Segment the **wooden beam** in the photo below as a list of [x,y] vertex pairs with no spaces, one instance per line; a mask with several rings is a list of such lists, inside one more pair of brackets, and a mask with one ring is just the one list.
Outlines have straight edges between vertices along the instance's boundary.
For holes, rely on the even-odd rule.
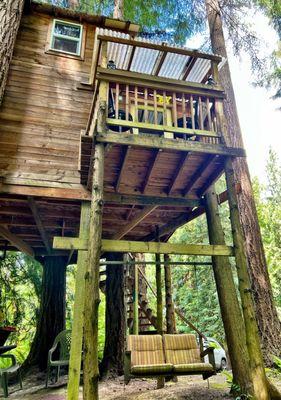
[[113,235],[112,239],[119,240],[123,237],[133,229],[144,219],[150,214],[158,207],[156,206],[147,206],[139,213],[127,224],[119,231]]
[[194,57],[212,60],[220,62],[222,59],[221,57],[216,55],[198,52],[197,50],[189,50],[182,47],[174,47],[166,45],[161,45],[153,43],[140,40],[128,39],[123,38],[114,36],[104,35],[98,35],[98,40],[114,43],[118,43],[130,46],[134,46],[144,48],[156,50],[166,52],[185,55]]
[[188,183],[182,192],[183,196],[186,196],[189,192],[195,185],[199,179],[200,179],[203,174],[208,168],[213,161],[215,160],[216,156],[217,155],[208,155],[204,161],[200,166],[194,173],[190,178]]
[[244,149],[227,147],[221,144],[210,144],[201,142],[193,141],[189,141],[169,139],[162,137],[156,137],[153,135],[148,135],[144,134],[140,135],[135,135],[124,133],[116,134],[112,133],[97,134],[97,141],[103,143],[110,143],[124,145],[129,145],[138,147],[159,148],[166,150],[185,151],[189,152],[190,151],[211,154],[226,155],[236,157],[244,157],[246,153]]
[[118,192],[120,188],[121,183],[123,178],[123,176],[126,170],[126,166],[130,152],[131,146],[127,146],[124,151],[122,158],[122,163],[120,169],[119,175],[117,181],[115,185],[115,191]]
[[154,89],[158,89],[177,92],[191,94],[195,94],[208,97],[214,98],[224,98],[224,91],[220,85],[212,86],[199,83],[178,80],[176,79],[166,78],[147,74],[143,74],[135,72],[128,71],[127,70],[125,74],[124,71],[120,70],[105,69],[98,67],[97,72],[97,79],[101,81],[115,82],[118,83],[130,84],[136,86],[144,87]]
[[181,79],[185,81],[187,78],[194,65],[197,60],[197,58],[191,57],[190,58],[187,63],[185,69],[185,70]]
[[219,138],[219,135],[215,131],[211,131],[202,129],[196,129],[176,127],[167,125],[162,125],[144,122],[140,122],[124,120],[111,118],[107,118],[106,121],[108,125],[112,125],[117,126],[115,125],[124,126],[130,128],[135,128],[155,131],[159,132],[168,132],[180,134],[183,136],[186,135],[194,136],[213,137]]
[[176,167],[176,169],[173,176],[170,184],[167,190],[167,194],[170,195],[170,194],[173,190],[181,176],[183,172],[186,161],[189,158],[190,154],[188,151],[187,153],[183,153],[179,162]]
[[152,75],[158,76],[164,62],[168,53],[166,52],[161,52],[163,53],[159,53],[159,57],[160,56],[156,61],[156,63],[153,69],[154,70],[155,70],[154,74]]
[[34,252],[32,248],[25,242],[17,236],[10,232],[8,228],[1,226],[0,227],[0,235],[8,241],[15,247],[20,251],[25,253],[30,256],[34,257]]
[[45,197],[61,199],[68,200],[82,200],[91,201],[91,194],[86,188],[81,185],[77,185],[77,188],[66,188],[44,187],[38,187],[26,185],[16,184],[11,184],[5,183],[0,186],[0,193],[7,193],[11,194],[31,196],[38,197]]
[[[220,256],[222,255],[227,256],[233,256],[233,249],[231,246],[219,245],[203,245],[199,244],[191,245],[182,244],[164,243],[150,242],[128,241],[118,240],[102,239],[102,252],[119,252],[144,253],[173,254],[192,255],[211,256],[215,255]],[[84,250],[88,248],[88,241],[79,238],[61,237],[54,237],[53,247],[57,249],[69,249],[73,248],[81,250]]]
[[165,206],[184,207],[188,207],[192,208],[202,205],[202,201],[198,199],[192,199],[180,197],[156,196],[123,194],[111,193],[104,193],[104,199],[106,203],[111,203],[129,205],[146,205]]
[[161,151],[163,150],[157,149],[155,151],[154,149],[153,155],[148,168],[147,173],[144,180],[141,190],[142,193],[145,193],[147,187],[150,179],[153,174],[153,171],[156,164],[161,154]]
[[50,245],[48,237],[40,216],[39,213],[37,205],[33,197],[29,196],[28,197],[28,203],[33,215],[37,228],[40,234],[42,240],[46,248],[48,254],[52,253],[51,252],[51,245]]
[[202,187],[197,191],[197,195],[200,197],[208,190],[211,185],[215,183],[222,174],[224,170],[223,163],[222,165],[215,169],[215,170],[209,177]]

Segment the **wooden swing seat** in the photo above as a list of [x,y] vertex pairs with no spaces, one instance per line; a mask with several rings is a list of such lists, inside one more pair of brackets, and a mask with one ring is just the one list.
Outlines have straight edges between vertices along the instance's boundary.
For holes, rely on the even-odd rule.
[[[171,377],[181,375],[202,375],[204,380],[216,373],[213,348],[209,348],[200,353],[197,343],[195,335],[191,334],[167,334],[162,336],[160,335],[128,335],[127,350],[125,353],[125,384],[128,384],[132,378],[143,377],[153,378],[162,376],[167,377]],[[209,357],[209,362],[205,364],[204,358],[207,354]]]

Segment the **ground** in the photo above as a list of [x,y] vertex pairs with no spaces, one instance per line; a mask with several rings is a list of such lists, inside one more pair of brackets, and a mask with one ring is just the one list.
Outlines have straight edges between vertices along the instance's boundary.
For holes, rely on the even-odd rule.
[[[229,400],[234,399],[229,393],[229,386],[223,373],[219,373],[205,381],[199,376],[179,377],[177,382],[169,382],[165,384],[165,388],[156,390],[156,381],[144,379],[140,380],[133,380],[125,387],[123,377],[102,381],[99,386],[99,396],[100,400],[221,400],[219,399]],[[14,400],[66,400],[66,387],[67,377],[62,377],[58,384],[51,384],[49,388],[45,390],[45,374],[34,372],[23,380],[24,389],[20,391],[17,384],[10,387],[10,394],[9,399]],[[271,379],[281,392],[281,383],[280,376],[269,375]],[[82,399],[82,388],[80,388],[80,399]],[[1,391],[0,398],[3,399]]]
[[[172,382],[166,383],[165,388],[156,390],[156,380],[133,380],[126,386],[124,386],[122,377],[116,379],[112,379],[101,382],[99,388],[100,400],[180,400],[205,400],[234,399],[229,394],[229,390],[224,375],[219,374],[204,382],[201,376],[185,377],[179,377],[177,383]],[[12,400],[66,400],[66,380],[62,378],[59,384],[53,385],[47,389],[44,388],[43,375],[35,374],[24,380],[24,391],[19,391],[17,385],[11,387],[11,393],[9,397]],[[81,391],[81,400],[82,398],[82,389]]]

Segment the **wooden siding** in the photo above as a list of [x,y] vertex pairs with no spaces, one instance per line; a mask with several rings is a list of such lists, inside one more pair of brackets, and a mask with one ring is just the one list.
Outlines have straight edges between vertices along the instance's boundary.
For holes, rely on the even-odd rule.
[[62,54],[54,55],[45,53],[49,27],[53,19],[49,15],[39,14],[31,14],[23,17],[17,40],[11,65],[4,100],[0,110],[0,177],[4,177],[4,182],[21,184],[66,187],[80,185],[80,174],[78,170],[78,162],[80,133],[81,129],[85,129],[89,113],[92,96],[90,91],[77,90],[77,84],[88,79],[91,63],[94,34],[94,27],[85,23],[86,35],[86,44],[84,61],[63,56]]

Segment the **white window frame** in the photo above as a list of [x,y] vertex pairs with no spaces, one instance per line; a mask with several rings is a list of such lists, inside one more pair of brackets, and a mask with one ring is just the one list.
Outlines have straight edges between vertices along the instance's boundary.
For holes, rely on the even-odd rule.
[[[83,25],[81,24],[73,23],[71,22],[58,19],[54,19],[51,34],[50,46],[50,50],[60,53],[62,53],[67,54],[72,56],[81,57],[82,44],[83,32]],[[74,41],[78,43],[78,51],[77,53],[61,50],[54,48],[54,39],[56,38],[60,38]],[[55,33],[55,26],[57,22],[65,25],[74,26],[78,26],[80,29],[80,34],[79,38],[77,38],[65,35]]]

